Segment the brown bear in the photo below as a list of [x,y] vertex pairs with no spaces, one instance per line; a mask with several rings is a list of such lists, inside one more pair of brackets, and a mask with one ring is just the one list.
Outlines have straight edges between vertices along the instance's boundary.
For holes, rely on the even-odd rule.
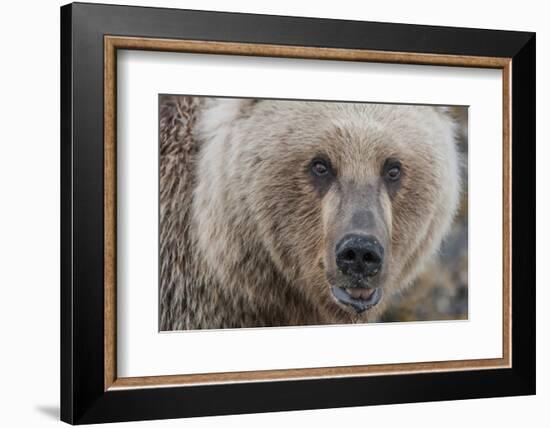
[[397,293],[412,282],[427,260],[436,252],[453,219],[460,196],[459,156],[455,142],[456,125],[444,107],[404,105],[160,96],[160,330],[255,327],[370,322],[377,320]]

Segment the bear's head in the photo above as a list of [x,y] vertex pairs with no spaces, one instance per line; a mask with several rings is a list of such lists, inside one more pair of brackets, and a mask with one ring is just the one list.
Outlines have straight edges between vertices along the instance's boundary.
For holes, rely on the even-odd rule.
[[331,321],[369,321],[379,316],[392,296],[413,280],[427,259],[435,253],[451,223],[458,203],[460,190],[459,157],[455,143],[455,124],[445,108],[429,106],[265,100],[208,99],[196,126],[197,137],[201,144],[193,206],[197,245],[204,261],[223,286],[244,288],[293,286]]

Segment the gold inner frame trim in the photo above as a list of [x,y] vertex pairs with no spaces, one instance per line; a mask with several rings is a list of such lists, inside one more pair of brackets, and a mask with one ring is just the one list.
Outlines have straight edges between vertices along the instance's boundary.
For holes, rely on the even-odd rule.
[[[278,45],[182,40],[110,36],[104,36],[104,386],[104,390],[151,387],[186,386],[209,384],[291,380],[319,378],[357,377],[361,376],[505,368],[511,367],[511,323],[511,194],[512,176],[511,153],[511,58],[429,54]],[[117,328],[116,319],[116,179],[116,127],[117,49],[271,57],[429,65],[502,69],[503,87],[503,312],[503,341],[502,358],[352,366],[215,373],[118,378],[117,374],[116,357]]]

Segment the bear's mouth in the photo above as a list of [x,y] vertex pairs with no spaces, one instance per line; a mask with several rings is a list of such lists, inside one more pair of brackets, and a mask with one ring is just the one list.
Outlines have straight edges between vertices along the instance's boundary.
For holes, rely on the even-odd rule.
[[370,309],[380,302],[383,293],[381,288],[361,288],[357,287],[353,288],[339,287],[333,286],[331,289],[332,294],[338,302],[352,308],[358,314]]

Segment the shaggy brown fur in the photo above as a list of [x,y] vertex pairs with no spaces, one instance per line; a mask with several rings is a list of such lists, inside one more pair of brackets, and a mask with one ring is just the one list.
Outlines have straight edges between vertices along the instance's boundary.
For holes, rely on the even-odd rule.
[[196,118],[197,110],[201,105],[201,98],[167,96],[161,98],[160,123],[160,241],[161,280],[160,295],[161,313],[160,330],[171,330],[211,328],[232,328],[244,326],[261,326],[319,324],[321,320],[314,307],[308,304],[274,271],[266,256],[251,249],[242,254],[243,277],[256,277],[261,271],[262,281],[272,286],[255,288],[253,284],[242,283],[243,293],[235,293],[233,288],[225,287],[206,272],[195,242],[196,238],[191,227],[191,200],[195,179],[195,164],[200,144],[193,138],[193,128]]
[[[270,101],[220,100],[178,96],[162,96],[160,102],[160,330],[281,326],[374,321],[382,314],[392,295],[413,280],[423,264],[437,249],[453,217],[459,194],[458,159],[453,143],[453,124],[443,111],[427,107]],[[334,245],[354,212],[366,205],[376,207],[376,221],[386,246],[386,260],[380,279],[385,298],[373,309],[361,314],[348,311],[334,301],[329,286],[340,279],[333,261]],[[338,181],[321,192],[312,185],[307,169],[312,157],[321,152],[330,156],[338,172]],[[384,159],[394,156],[402,157],[405,177],[399,189],[387,190],[379,178],[379,168]]]

